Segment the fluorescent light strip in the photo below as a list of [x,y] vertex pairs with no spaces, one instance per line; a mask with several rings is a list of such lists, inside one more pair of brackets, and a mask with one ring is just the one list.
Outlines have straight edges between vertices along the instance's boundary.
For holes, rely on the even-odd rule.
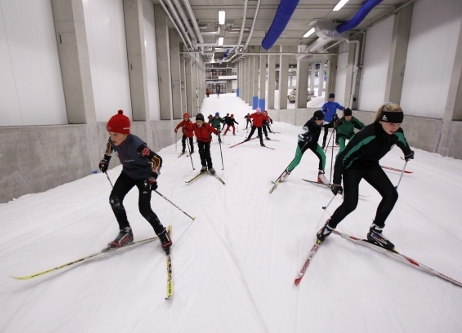
[[336,6],[334,7],[333,11],[338,11],[350,0],[340,0]]
[[316,29],[312,28],[302,36],[304,37],[302,38],[306,38],[308,37],[316,31],[314,30]]
[[218,40],[218,45],[221,46],[223,45],[224,38],[223,37],[219,37]]
[[225,12],[224,10],[220,10],[218,13],[218,18],[220,26],[221,25],[225,24]]

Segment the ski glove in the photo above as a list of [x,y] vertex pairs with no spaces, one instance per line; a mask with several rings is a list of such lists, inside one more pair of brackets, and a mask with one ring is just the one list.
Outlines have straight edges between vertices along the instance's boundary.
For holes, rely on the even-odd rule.
[[337,195],[338,193],[343,194],[343,189],[341,185],[334,184],[331,186],[331,190],[334,195]]
[[412,152],[410,153],[409,154],[405,156],[405,160],[408,161],[411,159],[414,159],[414,151],[410,151]]
[[150,189],[151,191],[155,191],[158,187],[157,180],[158,174],[155,172],[151,172],[150,176],[145,181],[145,185],[146,189]]
[[111,157],[112,156],[104,155],[104,158],[100,161],[99,165],[99,169],[104,173],[106,173]]

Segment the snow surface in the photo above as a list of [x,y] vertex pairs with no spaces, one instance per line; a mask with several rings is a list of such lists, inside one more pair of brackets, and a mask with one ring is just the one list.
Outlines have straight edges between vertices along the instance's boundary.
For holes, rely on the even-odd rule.
[[[160,151],[164,164],[158,190],[187,213],[198,218],[193,221],[161,197],[153,193],[152,206],[163,223],[172,225],[174,292],[172,300],[165,300],[166,288],[165,256],[157,241],[27,281],[18,281],[9,277],[33,274],[99,251],[118,234],[118,227],[108,202],[111,186],[103,173],[92,175],[39,194],[29,194],[0,206],[2,240],[0,244],[0,332],[314,332],[462,332],[462,288],[370,249],[333,235],[322,244],[298,288],[294,283],[320,228],[342,200],[338,195],[326,211],[322,209],[333,196],[328,189],[301,180],[316,178],[318,161],[309,150],[286,182],[269,195],[270,181],[276,179],[293,158],[299,127],[276,122],[272,129],[282,134],[273,134],[267,144],[276,150],[261,148],[257,139],[229,150],[229,145],[243,140],[245,133],[243,116],[252,109],[232,94],[222,94],[218,100],[215,96],[205,99],[202,113],[233,113],[240,125],[236,136],[226,135],[221,149],[215,137],[211,148],[214,165],[225,186],[208,174],[190,185],[183,182],[197,174],[200,166],[198,153],[193,153],[194,171],[189,157],[178,157],[181,144],[170,146]],[[457,280],[462,282],[462,225],[461,221],[462,162],[416,149],[416,158],[406,167],[414,173],[404,175],[398,190],[400,197],[387,222],[385,233],[401,252]],[[368,197],[360,200],[357,208],[337,228],[358,237],[365,237],[380,199],[379,194],[363,181],[359,192]],[[153,230],[137,211],[137,191],[133,190],[126,197],[125,206],[137,240],[154,236]],[[382,164],[402,169],[401,151],[396,147],[382,160]],[[114,183],[122,168],[118,167],[107,172]],[[396,185],[400,172],[386,171]],[[331,154],[329,150],[326,170],[330,170]]]

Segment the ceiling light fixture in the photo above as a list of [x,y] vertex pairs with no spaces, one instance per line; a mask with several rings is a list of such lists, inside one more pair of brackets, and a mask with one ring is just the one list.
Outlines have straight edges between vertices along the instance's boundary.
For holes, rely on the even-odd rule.
[[218,40],[218,45],[221,46],[223,45],[224,37],[219,37]]
[[333,11],[338,11],[350,0],[340,0],[336,6],[334,7]]
[[219,12],[218,10],[218,20],[220,25],[226,24],[225,23],[225,12],[224,10],[220,10]]
[[310,30],[306,32],[303,36],[303,38],[307,38],[308,37],[316,31],[314,30],[316,29],[312,28]]

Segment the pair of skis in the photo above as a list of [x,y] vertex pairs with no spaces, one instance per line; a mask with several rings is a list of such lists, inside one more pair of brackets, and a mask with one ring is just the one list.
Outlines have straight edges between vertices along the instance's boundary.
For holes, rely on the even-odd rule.
[[[10,276],[17,280],[28,280],[42,276],[47,274],[53,272],[69,267],[76,264],[81,264],[85,262],[106,256],[114,254],[120,251],[129,249],[148,244],[149,243],[159,239],[156,235],[155,237],[149,238],[131,243],[122,247],[116,248],[106,248],[100,252],[80,258],[50,269],[29,275],[23,276]],[[172,264],[171,247],[166,255],[167,279],[167,294],[166,299],[172,298],[173,294],[173,283],[172,268]],[[171,238],[171,227],[170,225],[166,228]]]
[[[332,184],[321,183],[317,181],[312,180],[302,179],[302,180],[310,183],[316,185],[324,186],[328,188],[331,188]],[[357,195],[361,198],[367,198],[368,196],[360,194]]]
[[[418,262],[418,261],[411,258],[398,252],[396,249],[392,250],[388,250],[362,239],[360,239],[342,232],[335,230],[332,232],[344,238],[357,244],[360,244],[367,247],[392,257],[404,263],[450,282],[462,288],[462,283],[448,276]],[[321,243],[318,239],[309,252],[308,257],[299,273],[297,278],[294,281],[295,285],[299,285],[307,269],[318,249]]]
[[189,180],[188,180],[184,182],[188,184],[196,180],[206,174],[208,174],[214,177],[220,182],[224,185],[225,185],[225,183],[222,178],[221,178],[215,174],[210,173],[209,171],[203,171],[205,172],[201,172]]
[[[257,139],[258,137],[254,138],[253,138],[249,140],[245,140],[236,144],[230,146],[229,148],[232,148],[240,145],[246,142]],[[275,150],[275,148],[266,146],[265,144],[264,146],[261,147],[264,147],[268,149]]]

